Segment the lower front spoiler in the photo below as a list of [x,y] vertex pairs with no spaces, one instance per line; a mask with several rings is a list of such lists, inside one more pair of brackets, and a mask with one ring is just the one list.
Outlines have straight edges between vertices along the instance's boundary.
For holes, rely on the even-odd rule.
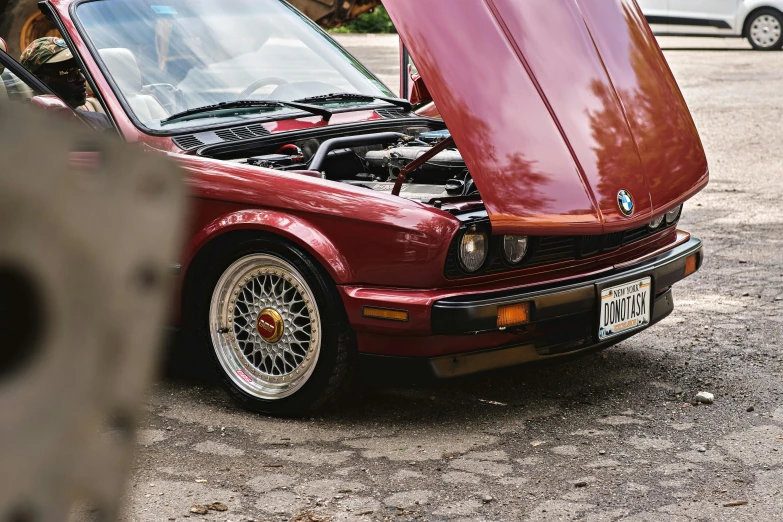
[[[360,363],[368,375],[394,375],[397,380],[403,375],[408,380],[418,381],[431,378],[448,379],[530,363],[548,361],[588,353],[610,347],[642,331],[636,330],[627,334],[618,336],[602,342],[593,343],[579,348],[557,353],[542,354],[534,342],[512,346],[432,358],[398,357],[367,354],[360,354]],[[674,309],[672,291],[668,290],[656,298],[650,323],[645,329],[667,317]]]
[[[407,375],[429,375],[441,378],[451,378],[538,361],[543,361],[605,348],[624,340],[662,320],[673,311],[674,305],[671,286],[701,268],[703,258],[703,248],[700,240],[692,238],[685,243],[657,256],[629,266],[620,267],[612,273],[578,283],[525,292],[506,292],[444,299],[434,303],[432,315],[433,332],[442,336],[467,335],[480,336],[496,327],[499,306],[523,302],[532,302],[532,321],[518,329],[519,341],[495,348],[428,358],[407,358],[362,354],[365,364],[379,365],[381,373],[394,372],[394,366],[402,365]],[[650,323],[643,328],[602,340],[598,334],[600,290],[646,277],[650,278],[654,297],[651,306]],[[438,335],[431,338],[437,342]]]

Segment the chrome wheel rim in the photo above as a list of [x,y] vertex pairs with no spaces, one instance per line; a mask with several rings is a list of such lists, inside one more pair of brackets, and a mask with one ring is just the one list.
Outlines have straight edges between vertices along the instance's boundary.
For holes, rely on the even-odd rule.
[[757,46],[767,48],[774,46],[780,39],[782,30],[780,22],[774,17],[770,15],[763,15],[754,19],[750,27],[750,35],[752,40]]
[[313,373],[320,353],[321,339],[321,323],[314,295],[300,273],[292,265],[277,257],[261,254],[256,254],[239,259],[224,272],[214,290],[210,307],[209,324],[212,341],[218,360],[228,376],[236,386],[253,397],[268,400],[280,399],[292,395],[304,385]]

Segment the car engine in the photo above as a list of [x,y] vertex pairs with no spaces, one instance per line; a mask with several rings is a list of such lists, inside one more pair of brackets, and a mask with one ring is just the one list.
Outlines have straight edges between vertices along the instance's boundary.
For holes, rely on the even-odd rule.
[[[449,130],[436,130],[413,135],[389,132],[334,138],[316,144],[306,143],[284,145],[273,153],[247,158],[244,162],[256,166],[313,175],[319,174],[322,178],[363,187],[371,190],[391,193],[398,176],[405,167],[428,152],[436,145],[450,137]],[[457,196],[468,196],[478,193],[462,156],[457,148],[446,148],[407,175],[400,191],[400,196],[409,199],[424,201]]]

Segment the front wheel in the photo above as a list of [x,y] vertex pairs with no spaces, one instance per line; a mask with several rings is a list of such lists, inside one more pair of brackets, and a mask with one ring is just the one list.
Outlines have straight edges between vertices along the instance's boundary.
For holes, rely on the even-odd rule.
[[299,414],[316,409],[333,398],[346,381],[354,351],[353,338],[333,283],[318,265],[297,248],[277,239],[256,239],[242,242],[215,258],[205,270],[208,276],[203,279],[195,320],[199,325],[200,334],[219,370],[224,387],[242,406],[255,411],[275,415]]
[[776,50],[783,47],[783,17],[780,12],[772,9],[763,9],[754,14],[747,22],[746,31],[746,35],[753,48],[759,50]]

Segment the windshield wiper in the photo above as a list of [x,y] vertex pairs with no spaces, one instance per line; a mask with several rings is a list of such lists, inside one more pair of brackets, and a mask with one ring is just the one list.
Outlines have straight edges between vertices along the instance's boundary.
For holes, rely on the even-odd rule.
[[273,100],[236,100],[234,101],[226,102],[194,108],[174,114],[163,120],[161,120],[160,125],[164,125],[185,119],[196,115],[224,110],[237,109],[255,109],[289,107],[301,110],[316,115],[320,116],[328,123],[334,113],[321,107],[304,103]]
[[377,100],[383,101],[403,108],[408,111],[412,111],[412,105],[409,101],[404,99],[378,96],[366,95],[358,93],[346,93],[342,92],[308,97],[296,100],[296,102],[305,103],[337,101],[364,101],[371,102]]

